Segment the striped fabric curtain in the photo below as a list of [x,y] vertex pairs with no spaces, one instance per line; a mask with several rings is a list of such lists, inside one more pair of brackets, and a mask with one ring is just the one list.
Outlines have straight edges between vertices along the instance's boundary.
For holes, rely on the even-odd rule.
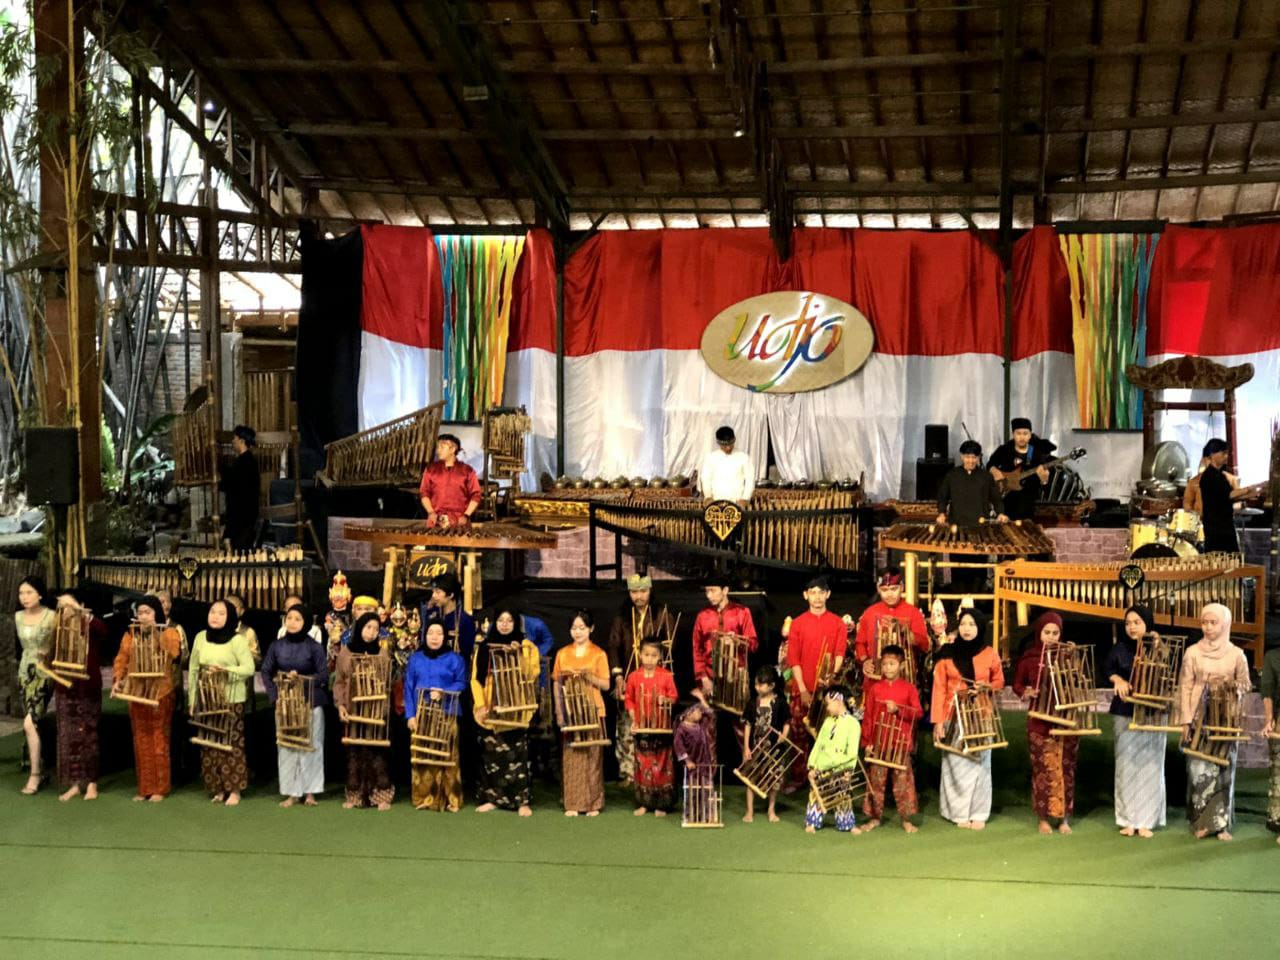
[[443,287],[443,347],[445,420],[478,420],[489,406],[502,403],[513,286],[517,267],[524,248],[525,236],[475,237],[451,235],[435,237],[440,262]]

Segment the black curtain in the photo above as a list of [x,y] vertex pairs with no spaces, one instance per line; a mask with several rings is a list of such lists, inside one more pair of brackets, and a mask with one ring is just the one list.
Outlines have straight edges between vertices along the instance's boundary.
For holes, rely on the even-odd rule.
[[300,462],[302,477],[310,477],[324,465],[324,444],[358,432],[358,377],[360,361],[363,241],[359,229],[332,240],[322,238],[313,224],[304,223],[301,235],[302,283],[295,366],[295,388],[300,436]]

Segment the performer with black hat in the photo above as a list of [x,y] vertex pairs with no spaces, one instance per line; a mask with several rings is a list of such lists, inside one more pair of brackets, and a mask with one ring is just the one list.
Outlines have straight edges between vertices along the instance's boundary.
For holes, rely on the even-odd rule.
[[[982,447],[970,438],[960,445],[961,465],[953,468],[944,476],[939,488],[937,523],[967,527],[976,526],[994,513],[998,522],[1007,521],[997,484],[992,474],[981,467]],[[982,569],[952,568],[951,580],[953,589],[958,592],[979,592],[986,575]]]
[[238,425],[233,429],[232,446],[237,458],[223,469],[220,486],[226,497],[226,508],[223,517],[225,524],[223,539],[229,542],[232,549],[251,549],[255,545],[260,509],[260,478],[257,462],[251,448],[256,444],[256,430],[246,425]]
[[436,445],[436,460],[430,463],[424,471],[419,491],[421,503],[426,513],[428,527],[466,526],[481,502],[482,490],[474,469],[458,459],[462,444],[456,435],[445,433],[439,435]]
[[735,449],[736,437],[732,428],[726,425],[717,429],[715,436],[717,448],[706,455],[699,470],[698,481],[700,491],[707,500],[729,500],[745,507],[753,494],[755,485],[755,472],[747,453]]
[[1031,421],[1023,416],[1011,420],[1012,437],[993,452],[988,462],[990,472],[996,481],[1004,480],[1006,474],[1024,468],[1034,468],[1034,475],[1025,479],[1020,488],[1006,491],[1003,498],[1004,507],[1003,512],[1009,519],[1032,519],[1042,484],[1049,482],[1049,470],[1040,465],[1050,459],[1057,446],[1052,442],[1033,433]]

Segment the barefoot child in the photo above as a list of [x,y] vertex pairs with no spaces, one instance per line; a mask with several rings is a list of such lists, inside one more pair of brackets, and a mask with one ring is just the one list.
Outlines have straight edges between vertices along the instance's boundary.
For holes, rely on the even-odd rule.
[[[771,666],[764,666],[757,671],[754,679],[755,695],[743,714],[743,763],[750,758],[753,750],[782,737],[788,737],[790,729],[790,716],[786,700],[781,691],[781,680],[776,669]],[[746,790],[746,813],[742,820],[748,823],[753,822],[755,793],[749,786]],[[779,822],[776,809],[777,788],[768,792],[768,821]]]
[[[678,696],[673,675],[661,665],[662,647],[657,637],[645,637],[639,648],[639,669],[633,671],[626,680],[624,704],[631,721],[631,730],[656,729],[659,721],[664,725],[669,723],[670,710]],[[643,816],[651,809],[656,817],[664,817],[673,804],[674,786],[672,755],[672,734],[638,733],[634,737],[634,762],[633,779],[636,806],[634,816]],[[660,698],[670,705],[660,710]]]
[[864,708],[863,745],[868,746],[883,730],[897,728],[906,736],[908,745],[906,770],[896,770],[880,764],[867,764],[868,788],[864,803],[864,812],[869,819],[863,830],[871,830],[879,825],[884,813],[886,788],[891,775],[894,800],[905,833],[916,833],[918,828],[908,819],[918,813],[918,804],[910,758],[914,750],[914,728],[921,716],[921,705],[917,687],[900,676],[906,651],[896,645],[887,645],[882,652],[880,662],[881,679],[872,682],[865,691]]

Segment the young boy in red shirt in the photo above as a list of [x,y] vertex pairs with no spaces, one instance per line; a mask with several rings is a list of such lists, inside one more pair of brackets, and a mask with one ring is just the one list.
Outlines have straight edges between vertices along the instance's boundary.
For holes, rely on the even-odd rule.
[[[874,829],[879,825],[885,811],[885,797],[888,781],[892,775],[894,801],[905,832],[914,834],[918,829],[909,819],[919,811],[911,763],[914,747],[914,731],[923,711],[916,686],[902,678],[901,673],[905,651],[897,645],[887,645],[882,652],[880,662],[881,679],[871,681],[864,691],[864,717],[862,735],[868,782],[863,811],[868,819],[863,831]],[[883,757],[891,739],[906,738],[905,769],[899,770],[870,760],[873,754],[865,754],[868,749]]]

